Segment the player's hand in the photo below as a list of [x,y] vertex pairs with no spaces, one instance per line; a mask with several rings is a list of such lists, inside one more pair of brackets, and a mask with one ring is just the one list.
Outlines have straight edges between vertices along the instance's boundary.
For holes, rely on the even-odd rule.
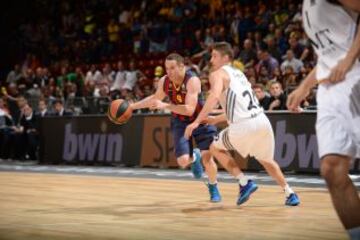
[[192,133],[199,125],[199,123],[198,122],[194,122],[192,123],[186,127],[185,131],[184,136],[186,139],[190,139],[191,135],[192,137]]
[[162,110],[166,108],[167,108],[168,104],[156,99],[157,100],[153,100],[150,105],[150,109],[152,110],[157,109]]
[[354,63],[352,59],[348,58],[343,58],[345,59],[340,60],[337,65],[333,68],[332,67],[331,72],[327,80],[327,82],[332,83],[336,83],[340,82],[344,80],[347,73],[351,68],[353,64]]
[[300,107],[301,102],[305,99],[309,92],[310,91],[308,91],[302,87],[299,87],[296,89],[288,96],[287,101],[287,106],[288,110],[293,111],[291,112],[298,113],[302,111],[302,110]]
[[209,116],[204,120],[203,119],[202,123],[212,125],[216,125],[218,122],[217,118],[218,119],[216,116]]

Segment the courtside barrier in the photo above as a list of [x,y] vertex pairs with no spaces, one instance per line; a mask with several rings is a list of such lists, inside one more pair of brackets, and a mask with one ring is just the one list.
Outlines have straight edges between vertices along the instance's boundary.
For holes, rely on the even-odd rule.
[[40,130],[40,163],[61,164],[88,164],[111,165],[116,164],[130,166],[136,166],[140,164],[141,145],[141,141],[143,133],[143,117],[133,117],[131,121],[123,125],[116,125],[110,122],[107,117],[96,115],[90,116],[62,117],[45,117],[41,119]]
[[[81,164],[116,165],[150,167],[168,168],[177,166],[173,150],[173,143],[170,128],[170,116],[162,114],[141,114],[134,115],[128,123],[123,125],[114,125],[104,116],[52,117],[44,117],[41,122],[41,133],[40,162],[46,164]],[[305,112],[301,114],[291,114],[285,111],[279,112],[267,113],[273,127],[276,146],[275,151],[275,159],[283,170],[288,171],[319,173],[320,162],[317,151],[317,145],[315,129],[316,112]],[[263,170],[257,161],[251,158],[244,158],[233,152],[237,162],[243,169],[252,170]],[[360,172],[360,162],[358,158],[351,164],[351,171]],[[219,129],[227,126],[222,125]]]

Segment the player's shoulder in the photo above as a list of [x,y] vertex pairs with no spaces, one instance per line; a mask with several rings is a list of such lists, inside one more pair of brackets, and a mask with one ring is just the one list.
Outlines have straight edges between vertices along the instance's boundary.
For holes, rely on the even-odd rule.
[[159,80],[159,81],[164,82],[168,77],[169,76],[166,75],[162,76]]
[[167,75],[162,76],[159,80],[159,84],[160,84],[164,85],[166,81],[169,81],[169,79]]
[[168,82],[169,80],[167,76],[168,75],[166,75],[162,76],[159,80],[158,84],[158,88],[162,88],[164,91],[166,87],[166,81]]
[[187,70],[186,73],[185,81],[185,85],[192,84],[199,82],[200,82],[200,79],[197,73],[191,70]]
[[218,69],[214,71],[213,70],[210,74],[210,77],[214,77],[227,76],[228,74],[226,70],[222,67]]
[[213,71],[210,75],[210,79],[222,79],[226,81],[228,81],[229,80],[232,73],[230,69],[226,69],[228,68],[225,66],[224,66],[220,68],[215,71]]
[[192,75],[194,76],[189,77],[185,85],[185,86],[187,90],[191,90],[201,88],[201,83],[200,78],[196,75]]
[[198,81],[200,81],[199,77],[197,73],[191,70],[187,70],[186,73],[186,77],[185,77],[187,82]]

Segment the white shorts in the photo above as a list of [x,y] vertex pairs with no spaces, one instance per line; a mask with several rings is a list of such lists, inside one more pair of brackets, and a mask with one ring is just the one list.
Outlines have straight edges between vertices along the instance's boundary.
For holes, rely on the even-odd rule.
[[260,113],[260,114],[253,118],[244,119],[240,122],[231,124],[220,132],[218,138],[215,139],[213,143],[216,148],[223,150],[235,150],[244,157],[246,157],[249,155],[254,157],[259,160],[264,161],[273,161],[274,157],[274,136],[273,132],[272,127],[268,118],[264,113]]
[[348,156],[353,158],[360,157],[360,69],[354,69],[346,75],[346,79],[339,83],[332,85],[328,85],[320,84],[318,89],[317,96],[318,108],[317,115],[316,128],[319,152],[319,157],[321,158],[329,154],[336,154]]

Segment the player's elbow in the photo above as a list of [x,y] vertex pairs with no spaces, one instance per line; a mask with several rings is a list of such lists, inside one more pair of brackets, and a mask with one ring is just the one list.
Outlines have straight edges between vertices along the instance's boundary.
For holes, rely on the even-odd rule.
[[219,94],[211,93],[210,93],[208,97],[207,101],[215,102],[219,102],[220,100],[220,95]]

